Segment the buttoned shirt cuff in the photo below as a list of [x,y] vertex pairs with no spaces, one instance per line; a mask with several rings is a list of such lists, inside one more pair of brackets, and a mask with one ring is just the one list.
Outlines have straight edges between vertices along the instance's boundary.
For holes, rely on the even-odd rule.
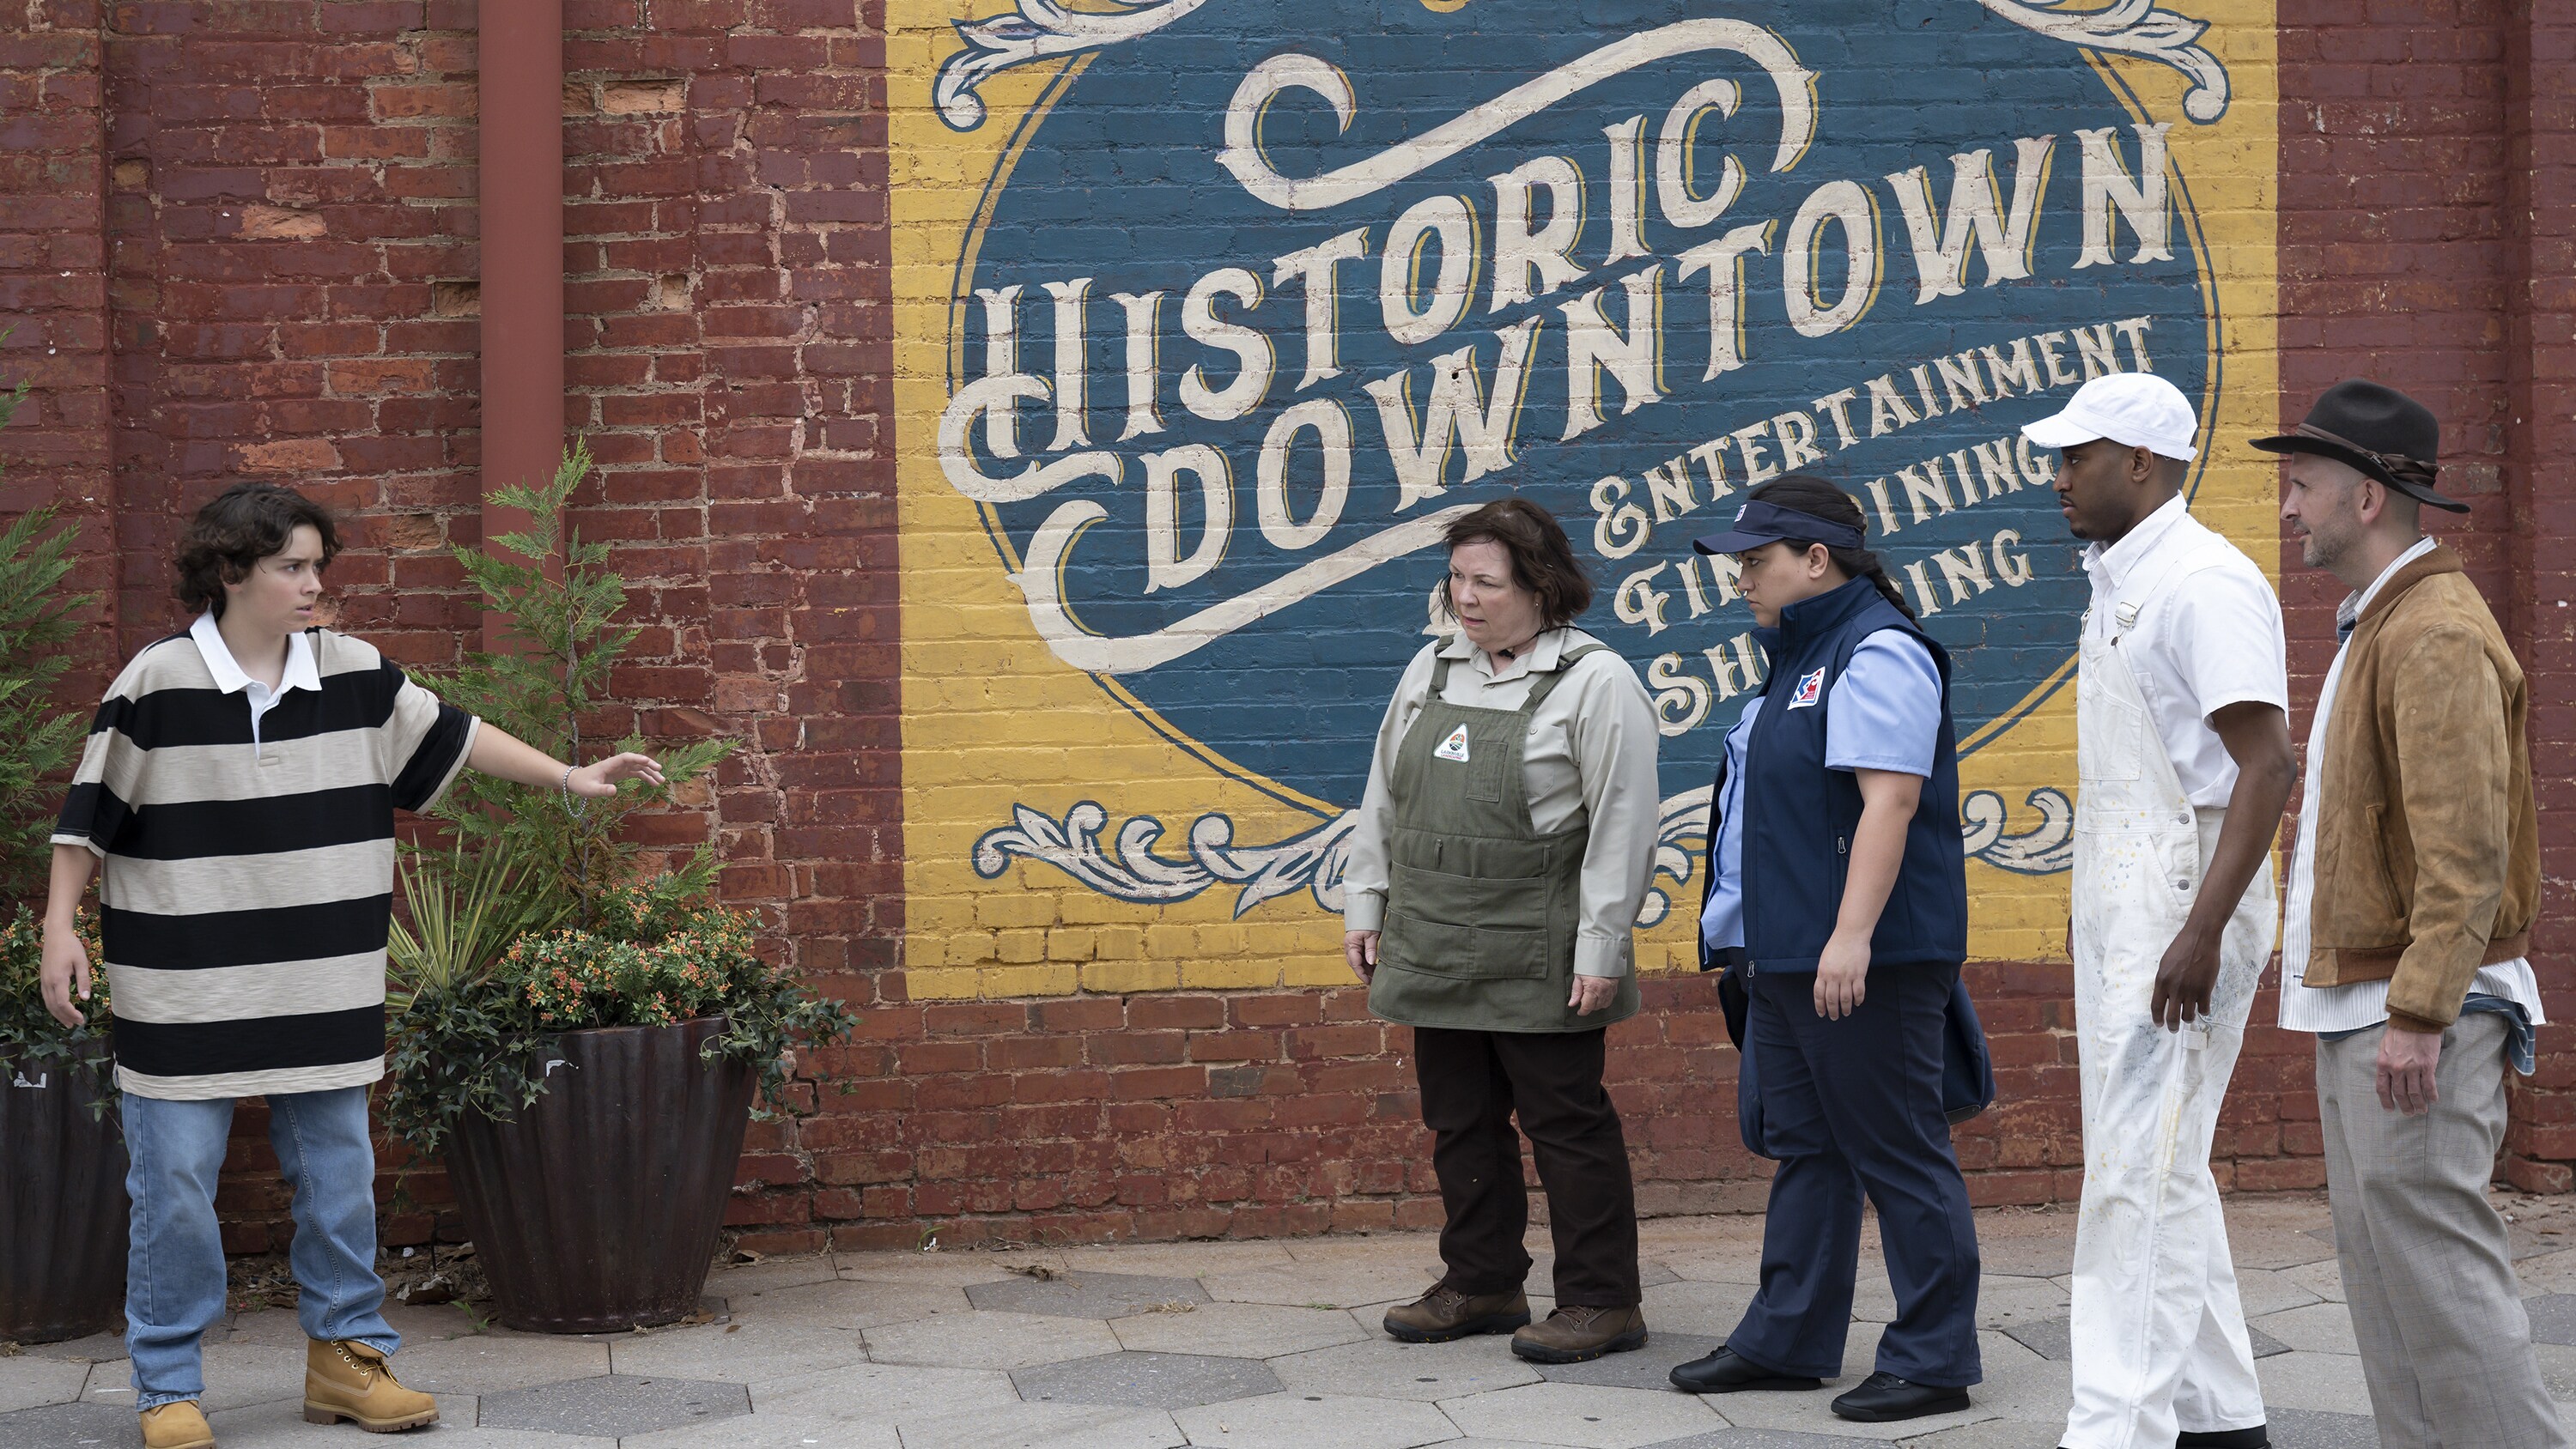
[[1615,979],[1629,975],[1632,963],[1628,940],[1579,934],[1576,941],[1575,975]]
[[1385,904],[1383,894],[1345,890],[1344,923],[1346,932],[1371,931],[1382,930]]

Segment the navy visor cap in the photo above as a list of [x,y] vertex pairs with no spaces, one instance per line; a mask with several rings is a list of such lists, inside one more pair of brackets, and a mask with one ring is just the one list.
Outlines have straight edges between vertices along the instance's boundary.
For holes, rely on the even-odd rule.
[[1781,540],[1818,543],[1834,548],[1858,549],[1864,545],[1862,529],[1759,500],[1749,500],[1740,507],[1730,530],[1695,539],[1694,548],[1702,554],[1737,554]]

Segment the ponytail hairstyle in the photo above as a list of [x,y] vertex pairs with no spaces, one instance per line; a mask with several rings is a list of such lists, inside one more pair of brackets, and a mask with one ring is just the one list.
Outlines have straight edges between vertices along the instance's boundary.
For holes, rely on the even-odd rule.
[[[1747,497],[1866,531],[1866,518],[1858,503],[1836,485],[1810,474],[1790,474],[1753,488]],[[1851,578],[1868,578],[1891,605],[1913,621],[1916,612],[1892,581],[1877,554],[1865,548],[1827,547],[1830,560]],[[1818,541],[1793,539],[1788,541],[1802,550]]]

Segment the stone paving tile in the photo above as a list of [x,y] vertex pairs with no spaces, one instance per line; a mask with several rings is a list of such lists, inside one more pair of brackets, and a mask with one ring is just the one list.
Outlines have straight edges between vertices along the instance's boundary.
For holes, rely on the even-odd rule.
[[[1976,1318],[1980,1327],[1993,1328],[2066,1315],[2068,1299],[2067,1291],[2048,1279],[1988,1275],[1981,1280]],[[1853,1315],[1857,1320],[1880,1323],[1892,1321],[1897,1310],[1893,1291],[1883,1272],[1873,1278],[1865,1264],[1854,1295]]]
[[[755,1413],[750,1416],[640,1435],[630,1435],[619,1441],[620,1449],[902,1449],[901,1435],[892,1423],[860,1423]],[[447,1449],[443,1438],[438,1449]]]
[[81,1398],[92,1366],[77,1361],[19,1356],[0,1361],[0,1415],[32,1407],[76,1402]]
[[1212,1274],[1202,1280],[1207,1293],[1213,1300],[1295,1306],[1352,1308],[1412,1301],[1430,1289],[1436,1279],[1422,1266],[1396,1262],[1362,1261],[1349,1263],[1290,1264],[1248,1271]]
[[86,1449],[90,1446],[111,1446],[115,1449],[141,1444],[135,1413],[123,1404],[73,1403],[30,1408],[0,1415],[0,1449]]
[[[1274,1240],[1140,1244],[1071,1248],[1052,1254],[1034,1254],[1034,1260],[1057,1263],[1074,1269],[1191,1277],[1280,1266],[1298,1260],[1298,1248],[1311,1247],[1314,1261],[1333,1261],[1360,1256],[1384,1244],[1377,1238],[1341,1239],[1326,1238],[1288,1241]],[[1420,1235],[1406,1234],[1398,1239],[1420,1241]],[[1024,1260],[1004,1254],[1006,1262]],[[1427,1257],[1437,1258],[1436,1247]]]
[[814,1253],[765,1258],[755,1263],[722,1265],[710,1276],[708,1292],[726,1295],[738,1308],[746,1296],[755,1296],[780,1289],[830,1281],[838,1276],[839,1262],[832,1253]]
[[[2315,1295],[2321,1301],[2339,1303],[2346,1301],[2339,1262],[2330,1256],[2323,1260],[2278,1271],[2275,1276]],[[2526,1294],[2534,1291],[2533,1285],[2527,1277],[2522,1284]],[[2571,1279],[2570,1286],[2576,1288],[2576,1279]],[[2239,1264],[2240,1275],[2246,1270]]]
[[[126,1353],[120,1330],[42,1344],[24,1344],[14,1360],[30,1358],[87,1363],[122,1360]],[[211,1330],[207,1342],[217,1341]]]
[[686,1376],[745,1383],[834,1371],[843,1366],[865,1362],[869,1355],[861,1329],[837,1325],[783,1324],[757,1319],[739,1324],[697,1326],[681,1332],[666,1332],[605,1345],[614,1372],[646,1376]]
[[1133,1350],[1206,1354],[1262,1359],[1360,1340],[1366,1336],[1348,1313],[1262,1304],[1210,1303],[1186,1313],[1146,1314],[1116,1320],[1108,1325],[1122,1347]]
[[[225,1449],[347,1449],[358,1430],[345,1423],[318,1427],[302,1421],[300,1394],[293,1398],[210,1414],[210,1424]],[[476,1427],[477,1400],[470,1396],[441,1396],[437,1400],[442,1419],[435,1428],[414,1432],[418,1444],[436,1443],[442,1449],[612,1449],[615,1439],[521,1429]],[[401,1440],[369,1438],[368,1443],[391,1444]]]
[[2241,1310],[2248,1320],[2324,1302],[2323,1295],[2313,1291],[2292,1275],[2305,1270],[2301,1269],[2281,1270],[2250,1269],[2239,1267],[2236,1273]]
[[1177,1411],[1171,1416],[1197,1449],[1402,1449],[1456,1439],[1461,1431],[1440,1409],[1428,1403],[1344,1396],[1285,1393]]
[[2274,1449],[2376,1449],[2380,1441],[2371,1415],[2274,1408],[2268,1412],[2268,1434]]
[[948,1315],[869,1329],[864,1336],[871,1360],[881,1363],[960,1368],[1013,1369],[1115,1352],[1122,1346],[1103,1321],[1001,1312],[979,1312],[965,1315]]
[[[1853,1446],[1872,1446],[1878,1441],[1823,1434],[1726,1427],[1652,1444],[1648,1449],[1849,1449]],[[1930,1441],[1947,1444],[1946,1436]]]
[[1175,1449],[1187,1441],[1169,1412],[1092,1406],[1021,1403],[903,1420],[899,1427],[903,1449]]
[[1726,1423],[1702,1398],[1669,1390],[1617,1388],[1583,1383],[1547,1382],[1444,1402],[1439,1406],[1463,1432],[1590,1449],[1629,1449],[1720,1428]]
[[[435,1394],[488,1394],[611,1373],[610,1346],[600,1342],[550,1336],[498,1333],[424,1342],[408,1340],[390,1361],[395,1376],[407,1386]],[[295,1391],[300,1393],[301,1373],[294,1380]]]
[[1015,1371],[1009,1376],[1024,1401],[1159,1409],[1177,1409],[1280,1392],[1285,1388],[1279,1376],[1259,1360],[1205,1355],[1133,1351]]
[[[2063,1317],[2012,1324],[2005,1327],[2003,1333],[2042,1358],[2057,1362],[2071,1362],[2071,1338],[2069,1321]],[[2275,1337],[2260,1327],[2249,1322],[2248,1333],[2254,1356],[2259,1359],[2293,1351],[2297,1346]],[[2340,1305],[2319,1305],[2341,1313]]]
[[751,1410],[748,1391],[740,1384],[667,1377],[649,1377],[619,1374],[580,1379],[484,1396],[479,1421],[484,1428],[518,1428],[607,1438],[646,1433],[748,1414]]
[[2536,1343],[2533,1351],[2545,1385],[2552,1397],[2564,1403],[2576,1397],[2576,1347]]
[[2534,1343],[2576,1345],[2576,1294],[2551,1293],[2533,1296],[2524,1300]]
[[1650,1333],[1659,1339],[1664,1333],[1725,1336],[1739,1323],[1756,1290],[1751,1284],[1684,1281],[1644,1289],[1643,1308]]
[[1095,1271],[1086,1268],[1049,1279],[1020,1275],[1005,1281],[970,1285],[963,1291],[975,1309],[1078,1318],[1115,1319],[1177,1303],[1201,1304],[1211,1301],[1208,1291],[1196,1277],[1169,1277]]
[[2320,1303],[2306,1307],[2270,1314],[2248,1323],[2249,1335],[2260,1335],[2255,1344],[2257,1356],[2265,1354],[2265,1339],[2271,1340],[2273,1353],[2288,1350],[2357,1355],[2358,1348],[2350,1314],[2344,1303]]
[[856,1363],[821,1375],[796,1375],[750,1385],[755,1416],[780,1415],[795,1419],[848,1422],[892,1422],[903,1417],[1020,1403],[1020,1399],[1008,1375],[1000,1370],[939,1368]]
[[1649,1340],[1642,1348],[1575,1364],[1535,1366],[1547,1381],[1676,1393],[1668,1375],[1674,1366],[1700,1358],[1725,1345],[1725,1336],[1676,1333],[1650,1328]]
[[[1325,1263],[1393,1260],[1415,1266],[1439,1263],[1437,1232],[1401,1232],[1375,1232],[1361,1236],[1300,1238],[1274,1242],[1286,1261],[1302,1263]],[[1548,1246],[1547,1229],[1534,1225],[1524,1244],[1534,1256]],[[1267,1264],[1227,1261],[1213,1271],[1230,1271]],[[1198,1252],[1203,1245],[1188,1245],[1190,1252]],[[1223,1246],[1249,1248],[1253,1244]]]
[[2256,1366],[2266,1404],[2276,1409],[2298,1409],[2340,1414],[2369,1402],[2367,1386],[2357,1356],[2293,1351],[2259,1360]]
[[933,1253],[903,1252],[840,1253],[833,1256],[838,1278],[951,1287],[1006,1280],[1014,1276],[1007,1265],[1035,1261],[1034,1256],[962,1251]]
[[2061,1414],[2044,1422],[2011,1418],[1996,1418],[1902,1441],[1910,1449],[2053,1449],[2061,1443],[2065,1427],[2065,1417]]
[[1371,1340],[1274,1358],[1267,1363],[1287,1390],[1301,1394],[1324,1393],[1433,1402],[1541,1381],[1538,1369],[1508,1352],[1508,1335],[1487,1335],[1440,1344],[1407,1344],[1376,1337]]
[[[292,1397],[301,1399],[305,1351],[223,1344],[207,1346],[203,1351],[203,1378],[207,1391],[201,1402],[208,1415],[227,1409]],[[121,1359],[94,1366],[83,1395],[86,1402],[128,1404],[133,1400],[130,1363]]]

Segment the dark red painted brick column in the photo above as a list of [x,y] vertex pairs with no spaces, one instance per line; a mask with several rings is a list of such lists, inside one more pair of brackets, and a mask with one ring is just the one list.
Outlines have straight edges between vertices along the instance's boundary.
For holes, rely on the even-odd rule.
[[[2568,696],[2576,669],[2576,494],[2567,472],[2576,458],[2576,14],[2563,5],[2522,5],[2506,27],[2505,235],[2512,260],[2503,329],[2506,382],[2504,483],[2515,526],[2508,547],[2511,590],[2507,630],[2533,684],[2530,742],[2540,809],[2544,888],[2534,959],[2549,1001],[2564,1011],[2576,989],[2576,894],[2568,888],[2576,869],[2576,704]],[[2525,1187],[2564,1192],[2576,1184],[2576,1027],[2561,1023],[2544,1030],[2543,1070],[2517,1092],[2506,1166],[2509,1177]]]
[[[17,8],[25,24],[0,34],[0,333],[0,389],[29,388],[12,426],[0,432],[0,513],[10,518],[50,501],[83,533],[73,586],[107,598],[101,617],[113,618],[115,494],[110,473],[109,375],[111,342],[106,273],[107,137],[100,0],[41,0]],[[67,702],[91,703],[114,669],[112,632],[94,629],[80,636],[81,667],[64,683]]]

